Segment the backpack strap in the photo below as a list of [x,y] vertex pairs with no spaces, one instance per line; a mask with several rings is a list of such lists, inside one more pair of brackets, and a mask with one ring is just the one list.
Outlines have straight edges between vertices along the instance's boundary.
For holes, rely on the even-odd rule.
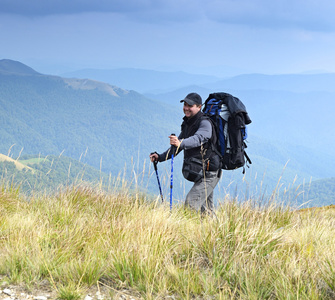
[[246,159],[249,164],[252,164],[252,162],[247,154],[245,150],[244,151],[244,155]]

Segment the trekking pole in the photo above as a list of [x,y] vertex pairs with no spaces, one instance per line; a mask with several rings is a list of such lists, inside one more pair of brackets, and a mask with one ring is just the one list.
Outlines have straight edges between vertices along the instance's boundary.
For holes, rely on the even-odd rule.
[[162,201],[163,203],[163,196],[160,182],[158,172],[157,165],[157,161],[155,161],[153,162],[156,175],[159,188]]
[[[175,151],[176,147],[175,146],[171,146],[171,152],[172,150],[171,159],[171,172],[170,189],[170,210],[172,210],[172,199],[173,183],[173,166]],[[174,135],[176,134],[172,134],[170,135]]]

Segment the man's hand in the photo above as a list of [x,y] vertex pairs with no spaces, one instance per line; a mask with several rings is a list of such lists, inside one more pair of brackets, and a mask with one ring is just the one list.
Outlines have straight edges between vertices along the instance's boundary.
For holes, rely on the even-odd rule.
[[178,139],[178,137],[174,135],[170,135],[169,137],[170,141],[170,144],[178,148],[179,147],[181,143]]
[[158,161],[158,155],[155,151],[154,153],[151,153],[149,157],[150,157],[150,160],[151,162]]

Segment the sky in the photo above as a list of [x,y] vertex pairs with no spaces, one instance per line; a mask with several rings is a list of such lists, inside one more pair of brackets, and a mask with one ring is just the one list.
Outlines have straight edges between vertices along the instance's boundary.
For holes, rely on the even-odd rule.
[[0,0],[0,59],[12,59],[28,65],[39,72],[58,75],[64,72],[87,68],[108,69],[125,67],[172,71],[181,71],[222,76],[249,73],[279,74],[313,72],[335,72],[335,0],[131,0]]

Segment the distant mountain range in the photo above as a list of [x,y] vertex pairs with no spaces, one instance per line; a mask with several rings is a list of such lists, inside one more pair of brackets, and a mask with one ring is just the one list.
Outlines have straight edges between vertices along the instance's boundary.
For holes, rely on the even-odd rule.
[[302,93],[313,92],[335,92],[335,73],[325,73],[323,74],[290,74],[276,75],[254,74],[245,74],[204,85],[208,88],[214,90],[222,88],[232,90],[256,90],[279,91],[286,91]]
[[[8,60],[0,60],[0,152],[16,160],[20,155],[63,155],[82,162],[113,176],[117,176],[126,169],[128,174],[136,174],[133,180],[138,185],[140,178],[148,177],[148,154],[153,151],[164,151],[168,146],[168,135],[173,132],[179,133],[182,115],[180,100],[189,92],[198,91],[204,99],[210,92],[221,91],[230,92],[241,99],[246,105],[253,122],[249,127],[249,143],[248,151],[253,163],[244,176],[240,170],[224,173],[219,194],[227,192],[234,194],[236,188],[247,197],[252,196],[265,190],[269,193],[276,186],[279,179],[284,186],[298,184],[311,178],[318,179],[334,177],[335,140],[330,138],[333,125],[332,111],[335,107],[333,88],[322,82],[326,78],[331,81],[333,74],[285,76],[245,75],[222,80],[216,77],[181,73],[171,73],[144,71],[129,72],[114,70],[115,82],[122,79],[127,85],[127,89],[121,88],[115,83],[101,81],[88,73],[84,77],[68,78],[41,74],[19,62]],[[180,172],[175,173],[176,189],[183,195],[185,187]],[[169,173],[169,164],[159,164],[161,176],[167,178]],[[140,84],[144,89],[155,86],[151,93],[144,95],[135,91]],[[157,187],[154,178],[150,178],[149,188],[154,191]],[[182,159],[176,158],[176,171],[181,168]],[[305,91],[303,81],[304,77],[306,84]],[[166,91],[162,93],[154,89]]]
[[85,69],[62,74],[63,77],[78,78],[88,78],[101,81],[127,89],[134,90],[146,94],[163,94],[180,89],[184,89],[190,87],[203,89],[205,93],[217,90],[256,90],[279,91],[286,91],[302,93],[313,92],[335,92],[335,73],[305,74],[280,74],[276,75],[256,74],[244,74],[231,77],[222,78],[215,76],[196,74],[191,74],[183,72],[167,72],[139,69],[125,68],[107,70],[99,69]]
[[86,69],[62,74],[62,77],[79,78],[88,78],[97,80],[118,86],[130,90],[135,90],[142,93],[150,91],[161,92],[165,91],[168,89],[173,89],[187,85],[196,84],[202,84],[219,80],[220,78],[214,76],[191,74],[183,72],[167,72],[130,68],[122,68],[118,69],[110,70]]

